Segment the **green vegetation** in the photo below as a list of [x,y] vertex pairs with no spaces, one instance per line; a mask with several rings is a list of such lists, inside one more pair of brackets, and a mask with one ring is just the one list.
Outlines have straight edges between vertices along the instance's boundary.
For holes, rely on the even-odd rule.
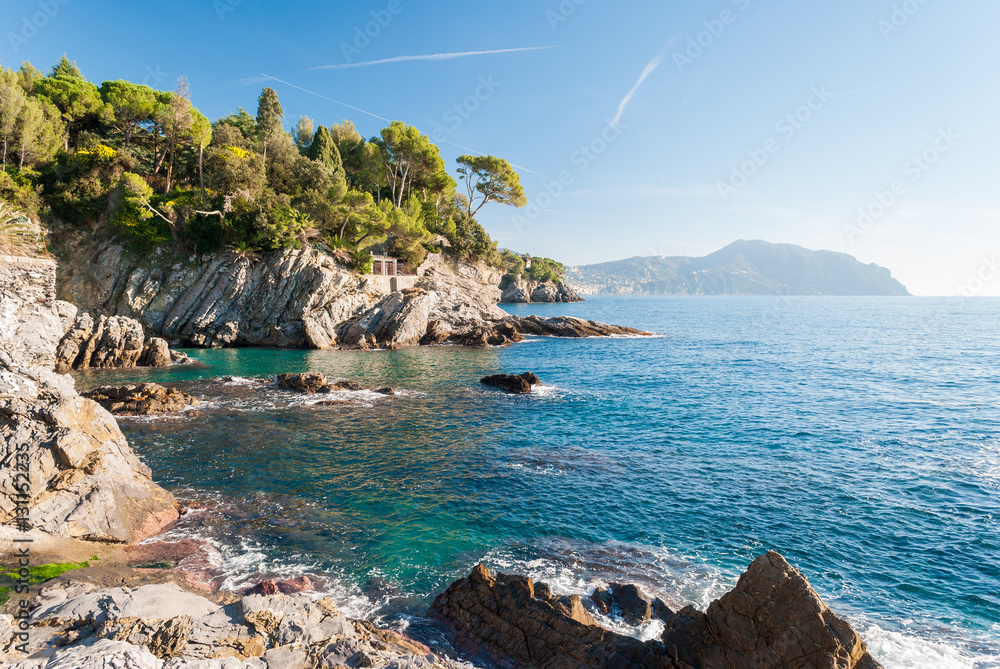
[[542,282],[551,281],[557,283],[564,281],[566,269],[563,264],[549,258],[533,257],[528,254],[521,255],[505,249],[501,253],[501,268],[505,273],[504,286],[512,279],[524,278],[534,282]]
[[[28,585],[34,585],[48,581],[68,571],[89,567],[89,560],[78,563],[70,562],[39,565],[26,568]],[[0,570],[0,606],[6,603],[14,589],[26,575],[20,570]],[[97,560],[98,556],[93,556],[90,561]]]
[[[246,256],[278,249],[312,246],[355,268],[365,269],[374,250],[392,253],[414,268],[432,251],[444,250],[460,258],[501,266],[496,244],[474,217],[489,202],[521,207],[526,203],[517,173],[506,160],[490,156],[461,156],[456,175],[465,182],[468,195],[459,194],[437,146],[416,128],[397,121],[365,140],[350,121],[324,126],[305,116],[288,130],[277,92],[268,87],[261,91],[255,116],[243,109],[212,122],[193,106],[187,81],[180,79],[174,91],[162,91],[126,81],[89,82],[74,63],[64,57],[46,74],[26,62],[16,71],[0,67],[0,198],[27,217],[42,220],[57,240],[74,231],[120,239],[134,254],[145,255],[163,247],[175,254],[207,254],[228,248]],[[3,221],[5,239],[18,239],[15,224]]]

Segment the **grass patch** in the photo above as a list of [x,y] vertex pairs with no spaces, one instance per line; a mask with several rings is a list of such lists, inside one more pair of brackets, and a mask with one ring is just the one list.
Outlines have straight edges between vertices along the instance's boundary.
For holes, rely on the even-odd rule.
[[[72,562],[47,564],[28,567],[28,581],[30,585],[36,585],[50,580],[68,571],[89,567],[90,561],[78,562]],[[0,607],[8,601],[16,583],[20,579],[19,570],[0,570]],[[97,560],[99,556],[93,556],[89,560]]]

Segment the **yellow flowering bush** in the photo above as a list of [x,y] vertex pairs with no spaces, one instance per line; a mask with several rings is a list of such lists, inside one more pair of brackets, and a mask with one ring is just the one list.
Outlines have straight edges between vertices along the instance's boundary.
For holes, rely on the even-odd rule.
[[250,158],[252,154],[248,151],[239,147],[231,146],[226,146],[221,147],[231,153],[235,157],[241,159],[246,159]]

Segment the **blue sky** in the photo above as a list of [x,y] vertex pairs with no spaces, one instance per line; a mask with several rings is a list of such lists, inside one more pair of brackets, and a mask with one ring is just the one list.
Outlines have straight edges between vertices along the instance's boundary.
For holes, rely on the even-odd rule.
[[253,113],[262,85],[278,91],[290,127],[303,113],[325,125],[349,117],[367,137],[375,135],[387,119],[407,122],[436,138],[448,163],[470,151],[499,155],[519,167],[530,205],[521,211],[491,204],[479,216],[500,245],[577,264],[644,255],[704,255],[742,237],[842,251],[886,266],[916,294],[1000,295],[1000,86],[999,3],[989,0],[845,0],[836,3],[717,0],[700,3],[578,0],[435,2],[386,1],[265,3],[261,0],[102,0],[4,0],[0,57],[9,68],[26,59],[47,70],[65,51],[91,80],[126,79],[172,89],[181,74],[190,80],[194,104],[212,119],[244,107]]

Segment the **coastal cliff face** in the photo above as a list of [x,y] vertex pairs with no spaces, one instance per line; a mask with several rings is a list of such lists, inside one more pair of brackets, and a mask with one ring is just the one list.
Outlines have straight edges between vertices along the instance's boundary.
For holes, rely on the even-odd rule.
[[337,265],[332,258],[310,249],[274,252],[257,257],[243,257],[233,253],[216,254],[199,263],[184,262],[162,267],[131,261],[118,246],[106,245],[86,263],[66,265],[60,279],[59,294],[88,310],[138,319],[147,331],[169,340],[198,347],[261,346],[322,349],[337,345],[358,346],[395,346],[415,344],[426,334],[429,322],[440,321],[455,330],[475,323],[501,320],[507,315],[496,307],[500,297],[498,274],[482,267],[446,260],[435,254],[428,258],[411,288],[399,290],[389,277],[357,275]]
[[76,311],[54,300],[55,265],[49,261],[27,261],[9,264],[22,271],[6,271],[0,294],[0,311],[4,319],[4,339],[0,344],[0,488],[0,524],[7,530],[34,528],[52,536],[111,542],[134,542],[149,536],[177,518],[173,497],[152,481],[149,469],[134,455],[112,416],[99,405],[76,394],[71,378],[51,372],[57,346]]

